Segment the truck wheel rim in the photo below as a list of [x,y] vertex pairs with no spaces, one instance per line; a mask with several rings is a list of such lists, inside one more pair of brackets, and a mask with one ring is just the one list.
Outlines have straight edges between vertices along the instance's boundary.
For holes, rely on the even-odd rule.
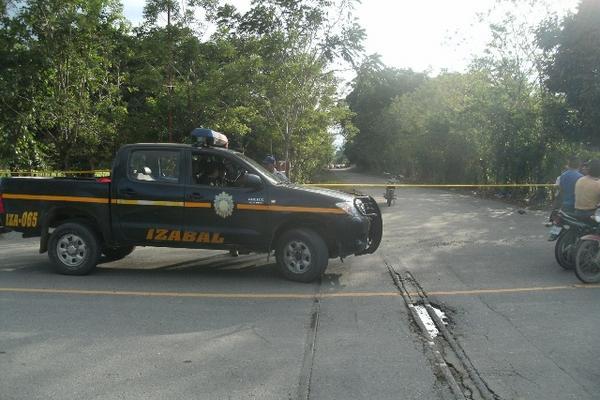
[[310,269],[312,257],[309,247],[303,241],[290,241],[284,249],[284,262],[289,271],[298,274],[303,273]]
[[62,263],[69,267],[74,268],[80,266],[85,260],[87,253],[87,246],[84,240],[79,236],[72,234],[66,234],[58,239],[56,251],[57,250],[58,257]]

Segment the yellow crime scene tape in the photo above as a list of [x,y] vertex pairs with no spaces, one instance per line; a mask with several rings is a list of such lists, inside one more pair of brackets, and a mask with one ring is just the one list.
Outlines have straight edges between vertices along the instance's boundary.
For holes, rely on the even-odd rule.
[[24,176],[47,177],[64,177],[68,175],[92,175],[96,177],[101,177],[110,176],[111,172],[110,170],[72,170],[58,171],[60,170],[52,171],[26,170],[0,170],[0,176]]
[[526,188],[549,187],[555,187],[555,184],[396,184],[392,183],[382,184],[360,183],[315,183],[311,184],[307,184],[304,186],[332,187],[368,187],[383,188],[387,187],[404,188]]
[[[310,183],[303,186],[330,187],[364,187],[383,188],[387,187],[402,188],[528,188],[555,187],[555,184],[462,184],[413,184],[391,183]],[[96,177],[103,177],[110,176],[111,170],[80,170],[52,171],[20,170],[15,171],[7,170],[0,170],[0,176],[28,176],[51,177],[64,177],[68,175],[92,175]]]

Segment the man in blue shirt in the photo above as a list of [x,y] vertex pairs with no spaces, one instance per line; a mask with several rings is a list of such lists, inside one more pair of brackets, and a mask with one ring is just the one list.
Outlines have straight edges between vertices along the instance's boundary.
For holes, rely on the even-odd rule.
[[569,161],[567,170],[561,174],[557,182],[560,187],[560,190],[562,198],[562,204],[561,209],[566,212],[573,212],[575,205],[575,184],[583,175],[578,170],[581,164],[579,158],[573,156]]

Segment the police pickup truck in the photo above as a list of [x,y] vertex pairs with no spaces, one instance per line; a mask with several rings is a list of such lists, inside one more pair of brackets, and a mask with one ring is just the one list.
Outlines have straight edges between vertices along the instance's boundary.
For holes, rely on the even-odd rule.
[[322,275],[330,258],[373,253],[379,246],[382,235],[382,222],[380,210],[373,198],[366,196],[353,196],[337,191],[299,186],[283,181],[243,154],[228,149],[226,136],[208,129],[197,128],[192,133],[199,142],[193,145],[177,144],[132,144],[121,147],[113,163],[110,178],[4,178],[0,180],[0,225],[22,233],[24,237],[40,236],[40,253],[47,252],[57,272],[72,275],[82,275],[91,272],[100,261],[110,261],[123,258],[132,252],[135,246],[217,249],[275,253],[278,268],[287,279],[305,282],[313,281]]

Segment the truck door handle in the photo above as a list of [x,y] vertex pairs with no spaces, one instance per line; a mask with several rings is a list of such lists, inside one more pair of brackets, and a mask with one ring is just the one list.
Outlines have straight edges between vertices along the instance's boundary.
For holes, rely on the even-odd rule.
[[196,192],[189,194],[189,200],[196,201],[204,200],[206,198],[201,194]]
[[130,188],[127,188],[122,190],[122,194],[128,197],[132,197],[136,195],[137,193],[136,191]]

